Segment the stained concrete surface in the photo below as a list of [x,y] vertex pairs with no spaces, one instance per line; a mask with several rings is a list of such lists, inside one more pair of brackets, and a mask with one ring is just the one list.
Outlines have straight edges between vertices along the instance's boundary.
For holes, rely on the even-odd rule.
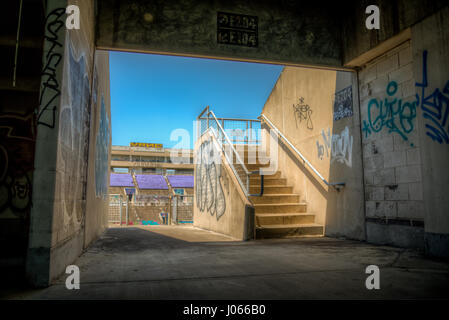
[[[80,269],[80,290],[66,290],[65,285],[66,274],[62,276],[49,288],[12,294],[6,298],[19,299],[416,299],[449,299],[449,262],[428,259],[416,251],[384,246],[374,246],[362,242],[328,238],[277,239],[241,242],[225,236],[192,227],[160,226],[118,227],[109,229],[81,255],[75,263]],[[380,267],[380,290],[367,290],[365,286],[365,267],[372,264]]]

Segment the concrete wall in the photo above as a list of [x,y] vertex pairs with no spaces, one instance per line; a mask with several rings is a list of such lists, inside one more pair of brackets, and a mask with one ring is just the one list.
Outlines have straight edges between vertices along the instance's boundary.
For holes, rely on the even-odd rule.
[[86,206],[85,241],[85,247],[98,237],[108,226],[108,217],[105,213],[108,209],[108,190],[110,174],[110,151],[112,143],[110,105],[109,56],[108,52],[100,51],[96,51],[93,86],[90,128],[88,175]]
[[[338,192],[324,184],[321,180],[309,167],[305,167],[295,154],[279,139],[278,159],[278,168],[289,185],[293,185],[293,191],[301,195],[301,200],[307,202],[307,211],[316,215],[316,222],[325,225],[325,234],[329,236],[344,236],[355,239],[365,239],[362,183],[362,172],[360,136],[356,74],[354,73],[304,68],[285,67],[265,105],[262,112],[312,164],[329,182],[345,182],[346,186],[342,191]],[[334,113],[335,99],[337,108]],[[346,106],[339,110],[340,105]]]
[[[392,50],[385,53],[363,66],[359,73],[361,105],[361,115],[366,203],[367,231],[367,238],[368,242],[423,248],[423,234],[424,208],[422,180],[421,144],[418,125],[420,121],[416,116],[415,79],[413,73],[413,66],[412,51],[410,41],[406,41]],[[391,228],[392,223],[397,226]]]
[[[403,31],[402,36],[389,39],[391,48],[384,47],[383,53],[379,51],[382,45],[365,53],[365,58],[371,58],[360,67],[359,76],[361,117],[366,201],[367,231],[367,240],[374,243],[387,244],[425,249],[428,254],[443,257],[449,257],[449,217],[449,202],[446,197],[449,180],[446,168],[449,161],[448,103],[449,99],[448,78],[448,37],[447,33],[449,8],[445,7],[431,16]],[[417,9],[415,14],[422,15]]]
[[[64,271],[67,265],[73,262],[86,246],[104,230],[106,218],[106,198],[109,175],[110,135],[110,110],[108,64],[107,53],[101,53],[96,56],[94,46],[94,14],[93,1],[48,1],[46,39],[44,46],[44,67],[51,65],[56,71],[56,83],[52,82],[52,92],[47,87],[48,79],[43,75],[41,89],[44,94],[40,110],[42,115],[39,120],[35,162],[36,176],[33,187],[41,192],[33,194],[34,205],[31,215],[30,236],[27,269],[29,279],[34,285],[44,286]],[[52,34],[55,25],[65,26],[65,7],[71,3],[79,5],[81,16],[80,30],[68,30],[64,27],[59,28],[56,38]]]
[[[194,211],[194,226],[224,234],[242,240],[246,238],[245,211],[246,205],[250,204],[246,199],[241,189],[230,168],[224,161],[224,157],[220,157],[220,153],[213,143],[214,139],[209,133],[206,133],[195,142],[195,191],[193,213]],[[211,149],[213,156],[209,156]]]
[[417,116],[419,120],[417,124],[420,138],[420,155],[422,166],[422,187],[424,199],[425,244],[428,254],[445,257],[449,257],[449,201],[448,197],[449,183],[449,173],[448,169],[449,159],[449,36],[449,8],[447,7],[436,14],[426,19],[412,28],[412,44],[413,72],[416,83],[415,91],[418,96]]
[[[358,65],[359,60],[370,54],[369,52],[400,33],[441,9],[442,7],[447,6],[447,1],[443,0],[399,0],[395,1],[385,0],[378,0],[374,1],[366,0],[354,0],[345,4],[344,18],[341,19],[342,25],[342,38],[343,65],[352,67]],[[365,8],[369,5],[378,5],[380,12],[380,29],[368,30],[365,25],[365,21],[368,16],[365,12]]]
[[[196,55],[208,57],[222,57],[226,59],[242,59],[254,61],[266,60],[287,63],[295,63],[341,67],[340,29],[339,22],[344,8],[339,4],[328,3],[324,6],[320,3],[309,2],[252,0],[187,1],[163,0],[144,1],[132,0],[103,0],[98,2],[97,38],[96,43],[99,48],[104,48],[187,55]],[[224,12],[258,16],[258,47],[251,47],[217,43],[217,15],[219,11]]]

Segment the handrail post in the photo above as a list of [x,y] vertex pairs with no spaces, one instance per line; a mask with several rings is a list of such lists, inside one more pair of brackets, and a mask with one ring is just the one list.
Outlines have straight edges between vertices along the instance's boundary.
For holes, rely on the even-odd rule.
[[249,120],[249,141],[252,141],[252,120]]

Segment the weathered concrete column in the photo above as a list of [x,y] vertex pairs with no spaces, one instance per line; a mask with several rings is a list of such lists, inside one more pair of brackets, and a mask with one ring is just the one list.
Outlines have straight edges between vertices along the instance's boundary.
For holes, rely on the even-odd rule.
[[46,5],[46,15],[44,47],[39,109],[37,113],[37,132],[35,162],[35,169],[33,177],[33,191],[30,225],[30,233],[26,267],[27,278],[32,285],[40,287],[49,285],[50,277],[50,256],[52,237],[52,227],[54,207],[58,134],[59,123],[60,97],[62,80],[65,37],[65,24],[66,16],[65,12],[67,4],[67,0],[47,0]]
[[412,27],[412,40],[414,67],[414,72],[416,80],[415,88],[418,102],[417,114],[419,119],[421,145],[422,173],[423,182],[422,187],[424,197],[425,209],[424,221],[425,225],[425,232],[424,237],[426,253],[433,256],[449,258],[449,201],[447,197],[449,186],[449,173],[448,169],[449,157],[449,135],[448,120],[449,106],[447,100],[449,96],[449,48],[447,44],[449,40],[449,36],[447,32],[449,25],[449,6]]

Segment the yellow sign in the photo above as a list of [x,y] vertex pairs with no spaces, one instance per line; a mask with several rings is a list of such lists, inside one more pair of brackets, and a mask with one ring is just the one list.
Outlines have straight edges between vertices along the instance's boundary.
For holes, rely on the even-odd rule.
[[144,143],[130,142],[130,147],[137,147],[154,148],[163,148],[163,144],[151,143]]

